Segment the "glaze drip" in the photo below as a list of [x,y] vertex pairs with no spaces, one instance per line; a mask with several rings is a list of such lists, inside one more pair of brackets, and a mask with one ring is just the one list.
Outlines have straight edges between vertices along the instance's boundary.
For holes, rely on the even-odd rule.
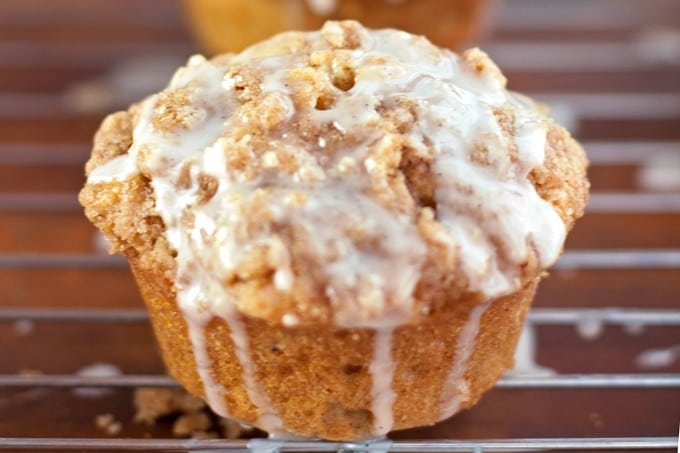
[[371,394],[373,399],[372,406],[372,411],[374,419],[374,423],[373,436],[385,436],[392,428],[394,423],[393,416],[393,405],[396,398],[396,395],[392,387],[393,376],[395,371],[395,363],[392,357],[392,346],[393,328],[385,328],[375,330],[373,352],[374,356],[369,368],[372,378],[372,385]]
[[452,360],[452,365],[445,382],[443,391],[440,400],[440,420],[450,417],[459,411],[462,405],[469,397],[469,387],[465,375],[468,368],[468,364],[474,350],[482,316],[490,306],[491,301],[474,307],[470,313],[468,320],[461,329],[456,342],[456,348]]

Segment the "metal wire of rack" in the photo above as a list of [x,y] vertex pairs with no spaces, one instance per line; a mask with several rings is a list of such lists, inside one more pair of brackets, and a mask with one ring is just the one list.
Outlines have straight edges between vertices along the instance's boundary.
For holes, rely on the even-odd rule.
[[[538,5],[539,0],[518,0],[500,18],[498,36],[491,40],[487,48],[503,68],[540,84],[542,75],[574,83],[568,73],[618,75],[627,89],[615,91],[594,76],[567,92],[540,85],[534,95],[552,104],[568,106],[585,136],[584,143],[596,172],[592,179],[602,178],[602,169],[616,169],[623,175],[616,188],[595,188],[587,213],[596,216],[647,216],[657,222],[639,235],[662,230],[658,221],[674,222],[680,212],[680,187],[665,191],[638,188],[631,180],[630,168],[669,158],[671,167],[680,157],[680,85],[680,57],[669,63],[649,58],[647,37],[661,27],[680,36],[679,25],[668,13],[663,21],[629,0],[613,5],[612,0],[593,0],[590,9],[611,12],[609,16],[579,13],[585,2],[574,2],[576,7]],[[95,436],[16,436],[0,431],[0,451],[227,451],[460,452],[562,450],[673,450],[679,447],[675,435],[600,436],[581,430],[578,435],[547,437],[544,429],[535,437],[497,435],[480,438],[449,439],[439,434],[437,438],[416,440],[398,438],[365,443],[239,439],[100,438]],[[13,25],[0,15],[0,58],[13,69],[34,65],[37,58],[47,68],[88,73],[131,51],[184,53],[193,49],[185,38],[160,42],[142,36],[127,41],[73,42],[70,48],[41,44],[52,51],[42,51],[31,42],[2,41],[2,25],[24,37],[21,26],[30,29],[31,19]],[[603,236],[593,229],[594,240],[567,251],[556,265],[554,273],[577,276],[618,271],[669,280],[671,289],[659,294],[678,294],[680,279],[680,243],[670,234],[661,232],[670,240],[651,246],[599,247],[593,245]],[[551,390],[566,395],[589,390],[624,391],[627,398],[646,392],[664,392],[665,400],[680,413],[680,372],[648,373],[594,371],[540,374],[509,374],[498,383],[496,392],[518,393]],[[599,330],[605,325],[633,331],[664,331],[664,341],[676,341],[680,325],[680,310],[677,298],[650,309],[634,303],[619,307],[604,299],[596,306],[538,306],[529,313],[529,325],[541,329],[579,329],[584,323]],[[138,305],[113,308],[105,304],[92,308],[81,305],[67,308],[49,303],[49,289],[32,298],[34,288],[6,294],[7,304],[0,299],[0,333],[23,323],[57,326],[74,331],[82,327],[144,326],[149,317]],[[26,273],[29,286],[34,272],[109,273],[124,270],[126,263],[120,258],[97,254],[82,245],[74,248],[61,247],[48,251],[33,247],[0,249],[0,284],[12,281],[18,273]],[[82,165],[89,150],[80,137],[75,144],[70,138],[30,140],[0,130],[0,172],[28,174],[41,167],[64,169]],[[13,373],[4,367],[0,369],[0,425],[2,429],[3,392],[46,389],[173,387],[178,383],[161,373],[128,373],[104,378],[61,372],[41,374]],[[79,115],[57,90],[32,90],[42,82],[27,82],[23,91],[12,92],[6,87],[19,84],[0,73],[0,126],[7,128],[25,121],[49,121],[58,117]],[[0,218],[5,212],[17,216],[67,216],[79,212],[73,185],[54,183],[57,189],[35,190],[8,176],[19,189],[6,182],[0,191]],[[180,27],[171,12],[146,16],[154,33],[162,34]],[[642,93],[639,74],[657,78],[663,90]],[[570,29],[543,43],[539,37],[553,33],[567,22]],[[40,344],[56,355],[65,354],[58,344]],[[570,40],[577,32],[596,36],[583,42]],[[654,0],[658,8],[676,8],[667,0]],[[148,2],[145,8],[160,9],[160,2]],[[638,36],[641,23],[653,27]],[[94,28],[84,28],[83,36],[93,36]],[[543,26],[537,20],[537,10],[543,10]],[[620,293],[612,300],[624,300]],[[107,23],[100,15],[94,19]],[[66,6],[70,0],[58,0]]]
[[243,440],[167,439],[148,440],[140,439],[3,439],[3,447],[21,449],[37,449],[94,451],[112,449],[124,451],[181,451],[204,452],[224,451],[309,452],[380,452],[389,451],[397,453],[421,452],[425,453],[452,452],[474,452],[540,451],[547,450],[564,451],[654,449],[671,449],[677,447],[677,440],[672,437],[652,437],[648,438],[563,438],[478,440],[402,441],[384,441],[351,443],[308,441],[289,441],[283,442],[260,439]]

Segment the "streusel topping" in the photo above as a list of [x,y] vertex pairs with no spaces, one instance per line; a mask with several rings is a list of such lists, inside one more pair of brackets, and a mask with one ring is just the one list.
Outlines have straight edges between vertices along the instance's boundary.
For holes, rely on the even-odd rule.
[[[142,102],[128,151],[90,170],[88,184],[108,184],[141,177],[149,180],[169,245],[176,251],[178,300],[184,311],[205,318],[234,308],[249,314],[265,312],[287,325],[322,318],[341,326],[397,325],[429,307],[417,295],[425,280],[444,285],[452,278],[461,293],[478,293],[483,300],[511,293],[558,258],[572,214],[559,211],[560,199],[542,199],[533,179],[544,163],[549,130],[555,126],[532,101],[507,91],[503,75],[484,53],[474,48],[460,56],[432,45],[426,39],[395,30],[367,30],[355,22],[328,22],[320,32],[280,34],[237,55],[225,55],[209,61],[197,55],[175,75],[166,90]],[[257,280],[258,298],[233,297],[232,288]],[[286,294],[318,294],[319,287],[326,302],[310,303],[315,298],[300,298],[286,305]]]

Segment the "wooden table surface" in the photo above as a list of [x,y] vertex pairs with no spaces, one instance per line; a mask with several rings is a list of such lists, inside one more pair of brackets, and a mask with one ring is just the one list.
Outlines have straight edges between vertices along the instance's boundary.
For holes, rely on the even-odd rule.
[[[1,0],[0,15],[0,376],[32,370],[47,374],[70,374],[93,362],[114,364],[127,374],[163,374],[163,368],[147,322],[113,322],[97,323],[18,320],[9,315],[12,309],[142,309],[141,300],[127,268],[105,262],[94,230],[83,216],[75,197],[84,180],[83,169],[93,134],[104,115],[164,85],[172,69],[197,50],[185,25],[180,2],[172,0]],[[506,71],[512,89],[534,94],[552,104],[555,114],[565,119],[590,153],[593,203],[568,240],[567,256],[540,289],[535,306],[540,309],[625,308],[680,313],[680,3],[674,0],[575,0],[567,2],[536,0],[509,0],[496,6],[495,25],[481,43]],[[434,427],[395,433],[393,439],[645,436],[677,436],[680,417],[680,387],[661,389],[494,389],[478,406]],[[132,422],[131,389],[116,389],[96,399],[79,397],[72,390],[0,386],[0,451],[3,437],[107,437],[92,421],[97,414],[111,413],[124,424],[120,437],[168,437],[168,426],[147,429]],[[608,325],[594,338],[586,338],[582,331],[599,320],[590,316],[573,325],[536,324],[538,363],[561,373],[680,373],[680,356],[661,368],[643,368],[636,359],[642,352],[680,346],[680,324],[637,329]]]

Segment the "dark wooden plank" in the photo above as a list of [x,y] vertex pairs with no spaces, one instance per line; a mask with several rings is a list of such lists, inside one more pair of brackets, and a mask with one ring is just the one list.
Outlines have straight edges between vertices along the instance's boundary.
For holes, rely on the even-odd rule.
[[83,166],[75,166],[71,165],[67,166],[39,165],[5,165],[0,167],[0,192],[75,192],[79,191],[85,181]]
[[95,229],[85,218],[81,210],[71,212],[33,213],[18,213],[6,212],[0,213],[0,249],[4,253],[89,253],[95,249],[96,240]]
[[[37,64],[35,65],[20,67],[3,67],[0,73],[0,91],[4,92],[21,93],[50,93],[61,92],[69,86],[80,81],[93,79],[103,72],[103,68],[84,68],[56,67]],[[103,64],[104,68],[109,64]]]
[[543,281],[539,287],[535,302],[536,306],[547,307],[577,307],[582,308],[605,307],[636,307],[677,309],[680,304],[678,289],[680,278],[680,269],[668,269],[666,270],[606,270],[552,271],[549,277]]
[[34,118],[28,119],[0,118],[0,143],[61,144],[80,144],[90,142],[101,121],[102,117],[93,117],[85,118],[71,115],[58,118]]
[[[33,370],[48,374],[68,374],[75,373],[87,366],[98,363],[113,364],[128,374],[156,374],[165,372],[163,367],[149,323],[127,324],[93,324],[71,323],[55,324],[38,322],[28,325],[24,322],[18,324],[8,323],[0,326],[0,339],[5,346],[0,353],[0,373],[7,374],[19,373],[23,370]],[[48,349],[44,345],[54,345]]]
[[680,391],[666,391],[652,390],[636,393],[626,390],[588,391],[508,391],[494,390],[483,398],[477,406],[433,427],[413,430],[393,434],[393,438],[448,438],[527,437],[539,432],[546,436],[574,436],[581,437],[591,435],[613,436],[638,435],[660,435],[673,436],[677,428],[677,402],[680,397]]
[[[643,70],[613,71],[587,70],[557,71],[538,73],[534,71],[523,71],[517,70],[505,71],[511,89],[522,92],[531,91],[575,92],[579,93],[604,91],[609,92],[632,92],[663,93],[680,91],[680,69],[671,68],[663,71],[651,68]],[[646,84],[641,87],[640,80],[645,80]]]
[[579,221],[567,241],[566,249],[586,249],[649,248],[680,248],[680,238],[677,233],[680,229],[680,214],[618,214],[614,215],[598,214],[589,214]]
[[674,118],[672,119],[651,119],[647,120],[643,119],[628,120],[616,119],[618,120],[602,119],[584,120],[579,123],[578,138],[585,140],[675,140],[680,139],[680,118]]
[[79,307],[102,308],[141,308],[142,302],[137,287],[129,270],[123,268],[118,270],[104,269],[34,269],[30,270],[12,269],[0,270],[0,288],[4,288],[0,295],[0,307],[43,307],[58,308]]

